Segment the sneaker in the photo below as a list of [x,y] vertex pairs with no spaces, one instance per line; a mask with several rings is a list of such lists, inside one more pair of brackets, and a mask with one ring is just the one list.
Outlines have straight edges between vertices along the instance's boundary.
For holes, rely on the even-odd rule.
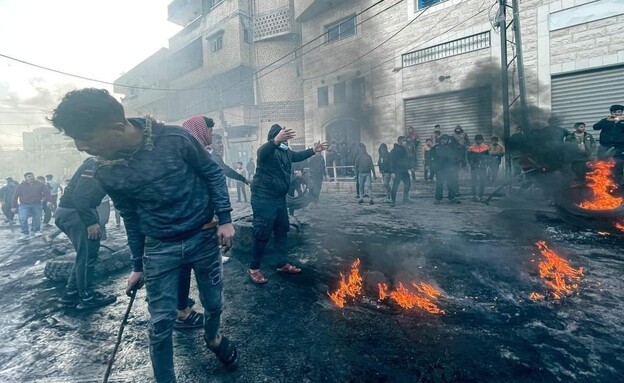
[[225,264],[231,260],[231,257],[226,256],[222,256],[222,264]]
[[21,235],[18,239],[19,242],[25,242],[30,240],[30,236],[28,234],[25,234]]
[[368,198],[371,197],[367,194],[364,194],[363,197],[364,198]]
[[79,310],[83,310],[96,308],[105,306],[116,302],[116,295],[107,295],[96,291],[91,293],[84,295],[80,297],[80,301],[76,307]]
[[80,303],[78,291],[76,290],[72,290],[74,291],[66,291],[64,295],[59,298],[59,302],[62,304],[66,305],[70,305],[74,306]]
[[374,201],[371,199],[369,203],[370,205],[374,205]]
[[362,204],[363,203],[363,199],[359,199],[358,202],[358,204]]

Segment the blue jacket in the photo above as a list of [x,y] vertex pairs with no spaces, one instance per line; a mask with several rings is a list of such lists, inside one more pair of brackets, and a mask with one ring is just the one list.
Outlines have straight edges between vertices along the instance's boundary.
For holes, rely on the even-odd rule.
[[[125,159],[112,161],[99,160],[95,175],[123,217],[134,264],[133,271],[141,271],[146,236],[166,241],[180,240],[190,237],[200,231],[203,225],[213,220],[215,213],[222,224],[231,222],[231,208],[223,171],[201,144],[189,133],[182,128],[152,123],[152,136],[144,131],[145,136],[143,144],[137,152]],[[145,128],[145,119],[129,119],[130,123],[141,129]]]

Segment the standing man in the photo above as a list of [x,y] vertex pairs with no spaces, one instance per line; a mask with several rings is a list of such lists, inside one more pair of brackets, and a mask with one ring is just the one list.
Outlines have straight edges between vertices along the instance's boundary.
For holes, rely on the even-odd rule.
[[309,164],[310,184],[309,188],[310,194],[312,198],[312,203],[318,203],[323,182],[327,177],[326,163],[322,153],[317,153],[309,159]]
[[432,141],[433,145],[434,145],[438,144],[442,133],[441,132],[441,128],[439,124],[437,124],[434,126],[434,130],[430,138]]
[[445,183],[448,190],[448,198],[451,203],[462,203],[457,198],[457,191],[458,187],[457,183],[459,167],[459,154],[455,146],[451,144],[451,140],[449,136],[445,134],[440,137],[440,142],[433,147],[430,152],[433,170],[436,175],[436,187],[434,204],[439,204],[443,197]]
[[256,166],[254,162],[253,158],[250,158],[247,164],[246,163],[247,178],[251,180],[255,174]]
[[265,284],[268,280],[262,273],[260,268],[271,233],[274,232],[274,243],[280,259],[276,271],[289,274],[297,274],[301,272],[300,268],[292,265],[286,261],[286,240],[290,225],[288,215],[286,199],[291,183],[292,163],[304,161],[315,154],[327,149],[327,143],[317,142],[314,147],[303,151],[294,152],[288,146],[288,140],[295,138],[295,133],[292,129],[284,128],[277,124],[270,128],[267,138],[267,142],[257,150],[257,171],[253,180],[251,202],[253,213],[253,225],[254,241],[252,247],[252,260],[248,272],[252,281],[257,284]]
[[28,172],[24,174],[24,181],[18,185],[14,194],[12,203],[13,207],[12,212],[17,213],[20,221],[22,235],[18,240],[23,241],[28,240],[29,236],[28,218],[32,216],[32,232],[36,238],[41,236],[42,203],[46,203],[48,206],[52,204],[49,202],[50,196],[48,186],[36,180],[33,172]]
[[491,136],[491,143],[489,147],[490,160],[489,165],[489,174],[488,176],[491,183],[494,184],[496,183],[499,172],[500,166],[503,158],[505,154],[505,149],[499,142],[499,138],[496,136]]
[[467,150],[471,143],[468,134],[464,132],[462,127],[460,125],[456,125],[452,138],[456,147],[458,151],[458,154],[460,158],[460,164],[461,168],[466,167]]
[[[126,119],[122,105],[105,90],[89,88],[68,92],[54,112],[51,121],[56,128],[73,138],[78,149],[98,157],[94,175],[121,213],[124,220],[133,261],[133,269],[127,282],[126,293],[138,288],[144,278],[146,284],[148,307],[150,313],[149,336],[149,350],[156,382],[176,382],[173,360],[172,330],[177,317],[178,283],[181,268],[188,264],[194,269],[202,304],[205,311],[204,325],[206,345],[227,368],[234,368],[239,356],[234,343],[219,333],[223,294],[222,268],[219,245],[231,246],[234,233],[230,215],[231,209],[223,171],[198,141],[188,132],[178,127],[161,125],[149,119]],[[216,214],[218,222],[213,219]]]
[[101,234],[100,218],[96,209],[106,194],[92,175],[97,162],[95,158],[88,158],[78,169],[71,179],[60,201],[55,217],[55,223],[59,229],[67,235],[76,251],[76,259],[66,287],[66,291],[60,302],[69,305],[75,305],[78,310],[101,307],[115,302],[117,298],[113,295],[108,295],[93,290],[93,278],[95,265],[98,256]]
[[45,176],[47,181],[46,181],[50,189],[52,208],[53,213],[56,210],[58,201],[58,197],[59,191],[63,194],[63,189],[58,181],[54,180],[53,178],[54,178],[52,174],[49,174]]
[[473,199],[472,197],[473,202],[482,202],[485,186],[487,174],[487,167],[490,159],[489,146],[485,144],[483,135],[478,134],[474,136],[474,143],[469,147],[467,157],[471,170],[471,188]]
[[391,199],[392,193],[392,189],[390,186],[390,181],[392,177],[392,170],[390,153],[386,144],[382,142],[378,149],[378,168],[381,174],[383,186],[386,193],[386,197],[385,202],[389,203],[393,200]]
[[[49,227],[53,226],[48,222],[50,222],[52,215],[51,202],[50,200],[48,204],[48,201],[42,201],[43,219],[43,223],[44,227]],[[51,187],[47,184],[45,177],[41,176],[37,176],[36,179],[40,182],[45,185],[49,192],[51,191]]]
[[244,198],[244,202],[247,203],[247,196],[245,187],[248,182],[247,183],[247,179],[245,176],[246,171],[243,167],[243,163],[241,162],[237,162],[235,171],[244,178],[245,178],[245,182],[239,181],[236,182],[237,194],[237,198],[238,196],[237,202],[241,202],[241,193]]
[[593,127],[594,130],[600,130],[599,142],[600,146],[599,154],[604,155],[609,154],[615,159],[616,165],[614,169],[615,181],[619,184],[622,180],[622,174],[624,167],[624,105],[612,105],[610,108],[610,115],[596,123]]
[[12,210],[13,202],[13,197],[17,187],[17,183],[13,179],[11,176],[6,179],[7,184],[0,189],[0,202],[2,207],[2,211],[6,218],[6,223],[12,224],[15,214]]
[[393,182],[391,200],[391,207],[394,207],[396,203],[396,197],[400,183],[403,182],[403,203],[406,204],[411,203],[409,199],[409,195],[411,184],[409,170],[411,165],[410,164],[408,154],[405,145],[405,136],[400,136],[390,153],[390,158]]
[[364,201],[364,196],[369,195],[370,199],[369,204],[374,205],[371,172],[374,179],[377,179],[372,158],[367,152],[365,144],[361,143],[359,145],[359,154],[355,161],[355,172],[358,178],[360,190],[359,191],[360,198],[358,201],[361,205]]
[[424,178],[425,182],[429,182],[433,181],[435,173],[432,171],[431,164],[431,159],[430,152],[433,147],[433,141],[428,138],[425,143],[422,150],[423,151],[424,165]]

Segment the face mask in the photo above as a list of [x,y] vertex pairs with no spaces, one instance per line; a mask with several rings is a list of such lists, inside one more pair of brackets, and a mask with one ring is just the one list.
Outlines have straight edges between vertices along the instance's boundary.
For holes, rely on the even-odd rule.
[[284,150],[288,150],[289,148],[289,146],[283,143],[280,143],[279,148],[280,149]]

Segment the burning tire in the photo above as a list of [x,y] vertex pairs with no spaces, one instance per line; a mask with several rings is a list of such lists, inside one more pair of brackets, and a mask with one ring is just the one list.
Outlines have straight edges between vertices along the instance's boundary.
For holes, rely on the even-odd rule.
[[[101,248],[95,268],[95,278],[99,278],[104,277],[121,270],[129,270],[131,263],[129,249],[126,247],[121,250],[113,252],[105,248]],[[47,262],[44,269],[44,276],[50,280],[56,282],[66,282],[72,271],[75,261],[75,251],[73,254],[61,256]]]
[[597,230],[613,232],[624,235],[624,233],[615,229],[615,223],[624,220],[624,204],[614,209],[606,210],[594,210],[582,208],[579,206],[581,202],[587,200],[591,195],[591,190],[585,186],[578,186],[567,189],[559,195],[555,205],[566,221],[572,224],[584,227],[590,227]]

